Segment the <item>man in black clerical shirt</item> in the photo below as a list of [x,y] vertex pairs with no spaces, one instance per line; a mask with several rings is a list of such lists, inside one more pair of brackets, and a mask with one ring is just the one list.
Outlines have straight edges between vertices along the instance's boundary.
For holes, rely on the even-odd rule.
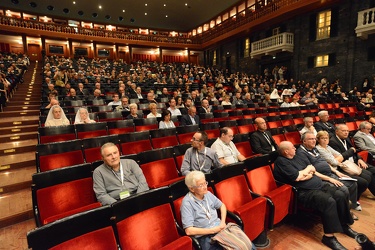
[[257,127],[257,131],[253,132],[250,136],[250,141],[252,148],[255,153],[266,154],[268,154],[277,150],[278,146],[269,131],[267,131],[267,125],[266,121],[262,118],[259,117],[255,119],[255,126]]

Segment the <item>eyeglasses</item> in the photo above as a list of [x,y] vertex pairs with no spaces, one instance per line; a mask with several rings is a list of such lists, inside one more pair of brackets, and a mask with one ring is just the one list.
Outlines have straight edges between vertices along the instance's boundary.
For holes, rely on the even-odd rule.
[[208,183],[207,180],[206,182],[197,186],[194,186],[194,188],[201,189],[204,187],[207,187]]
[[194,137],[193,136],[191,140],[193,141],[197,141],[198,142],[202,140],[198,139],[197,139]]

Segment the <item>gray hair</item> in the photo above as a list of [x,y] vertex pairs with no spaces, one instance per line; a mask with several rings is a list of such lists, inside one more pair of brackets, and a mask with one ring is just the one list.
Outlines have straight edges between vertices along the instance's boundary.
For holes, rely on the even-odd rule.
[[129,108],[133,108],[134,107],[138,108],[137,104],[135,103],[131,103],[129,106]]
[[185,183],[188,188],[190,188],[196,186],[196,181],[206,177],[205,176],[204,173],[200,171],[194,170],[187,174],[185,178]]
[[301,135],[301,141],[303,142],[305,139],[307,134],[311,134],[314,135],[315,138],[315,134],[314,133],[310,131],[307,131]]
[[361,130],[365,129],[366,127],[366,125],[370,124],[372,127],[372,124],[366,121],[364,121],[360,123],[359,128]]
[[306,122],[307,122],[308,119],[312,119],[313,121],[313,117],[312,117],[306,116],[308,117],[304,117],[303,121]]
[[347,126],[344,124],[337,124],[335,128],[335,131],[340,130],[342,126]]
[[324,110],[323,110],[319,112],[318,113],[319,118],[326,114],[328,114],[328,111]]
[[103,156],[103,152],[105,148],[109,147],[113,147],[113,146],[117,148],[117,147],[114,143],[110,142],[108,142],[103,145],[102,146],[100,150],[101,155]]

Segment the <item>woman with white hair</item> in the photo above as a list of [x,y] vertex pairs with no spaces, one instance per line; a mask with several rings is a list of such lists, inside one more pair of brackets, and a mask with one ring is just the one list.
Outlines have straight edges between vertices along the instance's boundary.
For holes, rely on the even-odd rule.
[[50,109],[47,116],[45,124],[45,127],[60,126],[69,125],[70,123],[62,109],[59,105],[53,105]]
[[87,109],[83,107],[80,107],[76,113],[75,120],[74,124],[81,124],[94,123],[97,121],[90,119],[89,114]]

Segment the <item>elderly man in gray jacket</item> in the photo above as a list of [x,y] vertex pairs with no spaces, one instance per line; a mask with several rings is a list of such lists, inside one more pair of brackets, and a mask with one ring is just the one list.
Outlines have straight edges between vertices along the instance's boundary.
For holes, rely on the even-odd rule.
[[368,151],[370,153],[374,155],[375,153],[375,137],[370,133],[372,128],[372,124],[366,121],[365,121],[361,123],[360,122],[359,129],[353,138],[356,146],[357,147],[364,151]]

